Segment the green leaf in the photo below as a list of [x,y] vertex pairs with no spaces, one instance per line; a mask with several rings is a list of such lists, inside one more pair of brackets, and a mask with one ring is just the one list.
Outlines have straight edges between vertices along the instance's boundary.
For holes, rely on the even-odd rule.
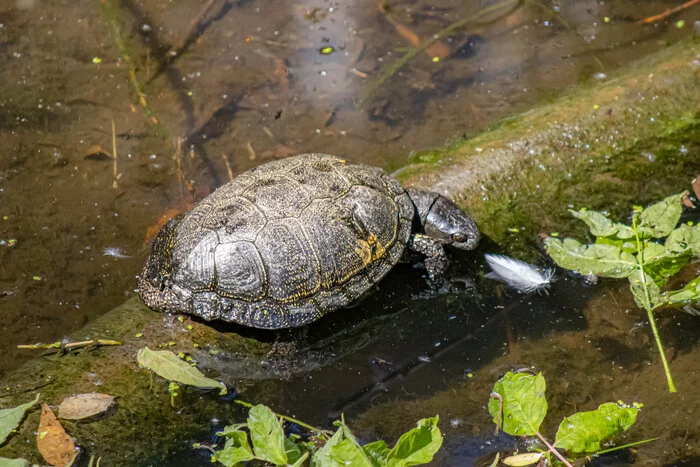
[[301,457],[302,457],[302,453],[299,447],[295,442],[288,438],[285,438],[284,442],[286,457],[287,455],[287,462],[290,464],[296,464]]
[[253,407],[249,410],[248,425],[256,456],[262,460],[278,465],[286,465],[288,460],[285,447],[285,438],[282,423],[269,408],[260,404]]
[[682,199],[686,192],[666,197],[660,202],[654,204],[643,210],[639,216],[640,222],[636,229],[642,237],[646,238],[650,237],[659,238],[668,236],[674,229],[678,223],[682,212]]
[[363,466],[367,465],[372,466],[372,461],[364,450],[360,445],[356,438],[345,422],[343,417],[340,422],[336,422],[342,430],[343,436],[345,439],[332,448],[330,457],[333,462],[338,462],[342,465]]
[[309,452],[305,452],[292,464],[288,464],[292,467],[301,467],[308,457],[309,456]]
[[595,243],[600,244],[605,244],[614,245],[620,248],[624,252],[632,254],[637,254],[637,249],[636,242],[631,241],[627,239],[624,240],[613,237],[597,237]]
[[573,216],[585,222],[594,236],[601,237],[614,237],[620,239],[629,239],[634,237],[634,232],[630,226],[618,223],[614,223],[603,214],[599,212],[583,209],[579,211],[568,210]]
[[550,237],[546,239],[545,244],[550,255],[558,265],[566,269],[575,270],[584,275],[591,273],[604,276],[616,278],[627,277],[637,268],[637,262],[631,254],[623,251],[617,245],[602,244],[583,245],[574,239],[568,238],[563,241]]
[[346,438],[331,448],[330,457],[332,463],[327,465],[338,466],[367,467],[374,467],[374,465],[367,454],[357,442],[349,438]]
[[700,301],[700,277],[696,277],[684,287],[682,289],[674,291],[668,291],[660,295],[660,303],[664,305],[675,305],[688,304]]
[[318,450],[312,457],[311,462],[311,467],[325,467],[334,465],[331,460],[330,456],[332,448],[341,442],[343,438],[343,431],[341,426],[336,432],[330,439],[326,441],[325,445]]
[[137,356],[137,360],[140,365],[153,371],[160,376],[168,380],[196,387],[205,389],[209,388],[222,390],[223,395],[226,393],[225,385],[218,381],[206,377],[197,369],[181,359],[174,352],[167,350],[154,351],[146,347],[139,350]]
[[236,424],[228,425],[222,430],[224,431],[217,432],[217,436],[228,437],[235,433],[240,432],[243,428],[247,427],[247,423],[240,423]]
[[626,406],[611,402],[602,404],[596,410],[577,413],[564,419],[560,425],[556,437],[555,446],[573,453],[592,453],[601,449],[602,444],[629,429],[635,422],[641,404],[633,404],[633,406]]
[[667,238],[665,244],[666,249],[678,256],[689,254],[692,256],[700,256],[700,226],[691,226],[684,224],[672,231]]
[[0,444],[4,443],[4,442],[10,434],[19,424],[24,417],[27,410],[37,403],[40,395],[38,393],[34,400],[16,407],[0,410]]
[[0,467],[29,467],[29,464],[30,465],[28,461],[24,459],[9,459],[0,457]]
[[546,385],[545,380],[541,373],[535,375],[507,372],[494,386],[493,392],[499,394],[503,400],[502,417],[499,411],[499,402],[495,397],[490,400],[488,406],[490,414],[494,417],[495,424],[501,421],[501,427],[505,433],[515,436],[523,435],[532,436],[536,435],[547,412],[548,405],[545,396]]
[[534,464],[540,461],[544,454],[541,452],[530,452],[516,455],[505,458],[501,461],[506,465],[512,467],[523,467]]
[[644,283],[642,280],[642,274],[639,270],[629,276],[630,288],[636,303],[640,308],[644,309],[648,308],[646,301],[646,290],[648,290],[649,296],[649,306],[651,310],[657,307],[660,303],[660,289],[649,274],[644,274]]
[[379,465],[386,465],[388,456],[390,451],[385,441],[379,440],[365,445],[364,444],[363,448],[374,464]]
[[252,450],[249,444],[247,434],[242,431],[228,431],[226,435],[227,439],[224,448],[216,453],[217,460],[225,466],[228,467],[232,467],[240,463],[249,461],[255,458]]
[[655,283],[660,287],[664,285],[669,279],[687,265],[691,258],[690,249],[682,250],[677,248],[671,249],[654,242],[646,242],[642,254],[642,261],[645,272],[649,274]]
[[431,418],[423,419],[417,422],[417,427],[402,435],[394,447],[388,454],[386,466],[390,467],[406,467],[430,463],[441,446],[443,441],[442,435],[437,425],[439,419],[437,416]]
[[666,255],[666,248],[658,243],[652,242],[646,242],[642,251],[642,260],[645,265],[652,262],[657,260],[662,257]]

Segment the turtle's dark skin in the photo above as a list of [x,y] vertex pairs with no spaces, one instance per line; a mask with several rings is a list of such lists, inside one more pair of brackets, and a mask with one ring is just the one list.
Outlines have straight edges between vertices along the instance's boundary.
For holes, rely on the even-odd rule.
[[169,222],[159,231],[139,280],[139,294],[150,308],[160,311],[198,315],[208,320],[219,319],[257,328],[280,329],[305,325],[360,298],[402,258],[405,249],[423,254],[429,280],[437,279],[447,270],[448,262],[443,245],[449,245],[466,250],[475,249],[479,240],[479,231],[472,218],[445,197],[436,193],[412,188],[404,189],[382,169],[348,162],[338,157],[321,154],[306,154],[264,164],[240,175],[204,199],[188,213]]

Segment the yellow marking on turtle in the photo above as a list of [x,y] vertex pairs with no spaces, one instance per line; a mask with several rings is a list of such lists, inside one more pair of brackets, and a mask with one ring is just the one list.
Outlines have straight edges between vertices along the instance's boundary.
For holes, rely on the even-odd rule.
[[357,247],[355,248],[355,252],[361,259],[363,266],[366,266],[371,263],[376,261],[386,255],[386,249],[374,234],[370,233],[366,239],[357,239]]
[[371,233],[370,234],[367,239],[367,242],[370,248],[372,261],[375,261],[381,258],[386,254],[386,250],[375,234]]
[[365,240],[359,239],[357,241],[357,246],[354,250],[356,254],[360,257],[363,267],[367,266],[372,260],[371,248]]

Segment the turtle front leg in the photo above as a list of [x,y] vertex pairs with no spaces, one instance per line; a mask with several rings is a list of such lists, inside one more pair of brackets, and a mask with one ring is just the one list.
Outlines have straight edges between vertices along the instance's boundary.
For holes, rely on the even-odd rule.
[[414,251],[426,256],[424,261],[429,280],[434,281],[442,276],[446,271],[449,265],[449,261],[442,245],[429,236],[422,234],[414,234],[410,236],[407,246],[410,250]]

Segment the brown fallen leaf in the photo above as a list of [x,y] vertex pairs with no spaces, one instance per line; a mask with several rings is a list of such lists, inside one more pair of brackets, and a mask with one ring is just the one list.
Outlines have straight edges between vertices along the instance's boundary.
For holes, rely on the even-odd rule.
[[113,396],[107,394],[93,393],[81,394],[68,397],[61,402],[58,417],[62,419],[79,420],[95,416],[103,413],[111,407],[115,399]]
[[58,420],[48,405],[45,402],[42,406],[42,411],[39,428],[37,435],[37,446],[39,451],[44,458],[51,466],[62,467],[70,466],[78,453],[75,445],[71,437],[67,434]]
[[112,156],[109,152],[98,145],[93,145],[86,150],[84,154],[84,159],[88,160],[103,161],[112,160]]

